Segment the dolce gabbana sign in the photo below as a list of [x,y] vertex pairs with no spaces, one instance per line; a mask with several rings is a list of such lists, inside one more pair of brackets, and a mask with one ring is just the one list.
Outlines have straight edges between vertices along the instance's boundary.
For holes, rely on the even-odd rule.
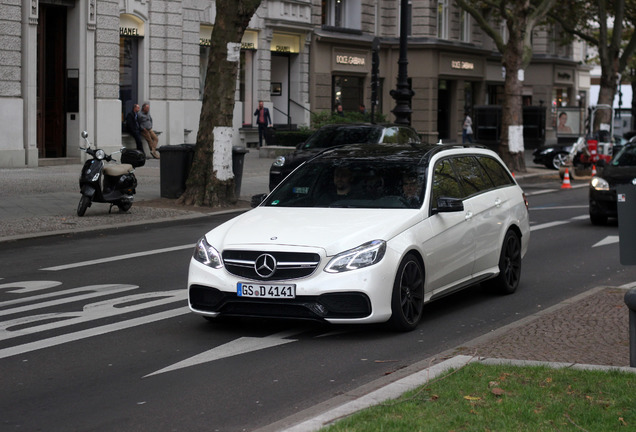
[[336,64],[350,65],[365,66],[366,62],[366,61],[365,57],[360,56],[344,55],[336,55]]
[[332,60],[331,62],[333,71],[334,70],[363,73],[370,71],[371,64],[370,53],[369,51],[342,50],[332,50]]

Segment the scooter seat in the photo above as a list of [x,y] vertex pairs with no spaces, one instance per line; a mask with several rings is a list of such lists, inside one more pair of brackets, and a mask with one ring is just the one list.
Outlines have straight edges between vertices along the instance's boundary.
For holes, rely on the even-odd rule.
[[107,165],[104,169],[104,174],[106,175],[115,177],[130,173],[134,170],[133,166],[130,164],[121,164],[117,165]]

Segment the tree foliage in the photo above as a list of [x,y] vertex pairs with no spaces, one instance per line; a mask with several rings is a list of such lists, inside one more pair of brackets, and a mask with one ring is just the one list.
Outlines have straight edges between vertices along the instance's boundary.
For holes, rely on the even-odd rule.
[[216,18],[210,41],[210,50],[196,145],[192,165],[186,184],[186,192],[178,199],[180,203],[187,205],[212,206],[225,206],[233,204],[238,200],[235,194],[234,179],[231,170],[233,122],[236,83],[239,65],[238,56],[243,35],[261,0],[216,0]]
[[[505,69],[504,96],[502,107],[502,139],[499,151],[509,167],[514,170],[525,170],[523,159],[523,121],[522,94],[523,82],[520,78],[519,71],[524,70],[529,64],[532,58],[532,42],[531,37],[534,28],[543,23],[551,9],[555,4],[557,0],[455,0],[456,4],[473,18],[479,26],[493,41],[502,57],[502,65]],[[507,41],[503,36],[500,30],[502,23],[507,31]]]
[[558,5],[549,16],[555,21],[559,23],[569,37],[577,37],[599,50],[597,60],[601,67],[600,89],[597,104],[603,104],[612,105],[619,81],[621,75],[632,60],[632,56],[636,48],[636,34],[633,30],[636,19],[636,0],[569,0]]

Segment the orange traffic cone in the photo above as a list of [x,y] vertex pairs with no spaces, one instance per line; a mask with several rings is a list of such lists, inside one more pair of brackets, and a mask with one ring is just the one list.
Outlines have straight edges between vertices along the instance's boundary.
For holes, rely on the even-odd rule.
[[562,185],[561,184],[561,189],[571,189],[571,186],[569,172],[568,168],[566,168],[565,171],[565,173]]
[[597,172],[595,164],[592,165],[592,170],[591,174],[592,176],[596,176],[597,174]]

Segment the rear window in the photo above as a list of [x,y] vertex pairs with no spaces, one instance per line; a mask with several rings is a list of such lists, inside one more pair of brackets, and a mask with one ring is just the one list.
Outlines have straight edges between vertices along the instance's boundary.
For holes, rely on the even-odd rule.
[[514,183],[507,170],[502,166],[500,162],[490,157],[486,156],[477,156],[477,158],[484,169],[496,187],[508,186]]
[[380,128],[369,126],[370,127],[362,126],[358,127],[326,128],[320,129],[310,136],[301,148],[304,149],[312,149],[327,148],[339,145],[358,143],[377,143],[381,136],[381,132]]

